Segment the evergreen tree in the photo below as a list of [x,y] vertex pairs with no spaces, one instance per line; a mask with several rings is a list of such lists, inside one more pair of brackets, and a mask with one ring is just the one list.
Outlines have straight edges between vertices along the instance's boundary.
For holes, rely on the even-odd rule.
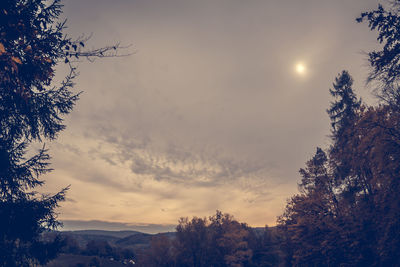
[[329,89],[330,94],[335,98],[335,101],[331,102],[331,106],[327,111],[330,117],[333,130],[334,138],[335,139],[342,135],[345,129],[349,127],[351,123],[355,118],[357,113],[361,106],[361,100],[358,100],[354,93],[352,88],[353,80],[348,71],[344,70],[335,78],[335,82],[333,84],[333,89]]
[[[58,133],[64,129],[63,116],[70,113],[80,94],[72,92],[73,80],[76,75],[72,59],[82,56],[89,57],[113,56],[109,53],[118,47],[108,47],[87,51],[83,50],[85,39],[72,40],[63,33],[65,22],[58,22],[62,6],[59,0],[50,1],[40,0],[1,0],[0,5],[0,266],[30,266],[38,263],[43,264],[56,255],[59,242],[43,243],[40,238],[43,231],[56,228],[59,224],[55,210],[60,201],[64,200],[67,187],[53,195],[40,194],[34,190],[44,184],[39,176],[50,171],[49,164],[50,157],[44,145],[34,157],[26,158],[30,143],[56,139]],[[61,62],[67,63],[71,70],[60,86],[53,85],[54,67]]]
[[[359,118],[364,107],[353,91],[352,86],[353,80],[349,73],[345,70],[335,78],[335,82],[333,84],[333,89],[328,89],[334,99],[331,103],[327,112],[331,120],[332,132],[332,136],[331,136],[333,143],[329,152],[331,164],[333,166],[335,179],[339,184],[348,179],[347,183],[346,190],[357,191],[361,188],[366,192],[369,190],[365,179],[365,175],[350,165],[351,158],[346,158],[354,155],[354,142],[358,142],[353,138],[356,127],[356,123]],[[351,173],[356,175],[348,175]]]

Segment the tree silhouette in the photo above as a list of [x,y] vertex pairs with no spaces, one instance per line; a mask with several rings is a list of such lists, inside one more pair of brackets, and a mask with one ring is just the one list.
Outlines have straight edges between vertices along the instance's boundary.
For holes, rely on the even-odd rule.
[[378,31],[377,41],[382,44],[382,49],[373,51],[368,53],[368,60],[371,66],[371,70],[368,78],[368,82],[378,82],[375,92],[378,97],[388,103],[399,105],[400,103],[399,79],[400,75],[400,19],[399,15],[400,9],[400,0],[395,0],[388,2],[390,3],[389,8],[385,8],[380,4],[376,10],[364,12],[355,21],[360,22],[367,21],[370,29]]
[[[73,60],[83,56],[90,59],[96,57],[115,56],[119,45],[92,50],[84,50],[85,43],[89,38],[70,39],[64,34],[65,22],[57,22],[62,6],[59,0],[52,1],[38,0],[27,1],[19,0],[3,0],[0,4],[0,215],[1,219],[0,232],[0,266],[27,266],[44,263],[56,255],[58,240],[51,244],[40,241],[40,234],[47,229],[53,229],[60,225],[55,210],[60,201],[64,200],[67,187],[52,195],[38,194],[34,189],[43,185],[40,175],[51,171],[49,164],[50,157],[44,145],[33,157],[27,158],[27,151],[31,143],[55,139],[58,133],[64,129],[63,116],[70,113],[80,94],[72,92],[73,80],[76,74]],[[53,85],[54,67],[61,62],[68,64],[70,71],[60,86]]]
[[230,214],[224,214],[217,210],[216,214],[208,218],[199,218],[195,217],[190,220],[183,218],[178,222],[176,239],[174,245],[177,255],[177,266],[213,266],[217,267],[234,266],[244,266],[251,261],[252,252],[248,244],[249,230],[247,225],[237,222]]
[[371,68],[368,82],[376,86],[374,92],[381,101],[378,106],[367,106],[357,99],[352,89],[352,77],[344,70],[336,79],[331,94],[335,99],[328,110],[332,126],[332,143],[326,154],[318,148],[314,157],[306,164],[306,168],[300,170],[302,180],[299,186],[300,193],[289,200],[284,213],[279,219],[279,227],[284,238],[283,246],[286,250],[287,265],[308,266],[400,266],[400,260],[400,181],[400,92],[399,88],[400,62],[400,0],[391,1],[391,7],[387,9],[380,5],[376,10],[362,13],[357,22],[368,21],[370,30],[378,30],[378,41],[383,45],[381,50],[369,52],[368,57]]
[[329,90],[330,94],[334,97],[336,101],[331,102],[331,106],[327,111],[331,119],[332,131],[334,135],[334,139],[339,139],[339,137],[345,129],[349,127],[351,123],[356,117],[357,113],[361,106],[361,100],[358,100],[354,93],[352,89],[353,80],[349,73],[345,70],[336,78],[332,89]]

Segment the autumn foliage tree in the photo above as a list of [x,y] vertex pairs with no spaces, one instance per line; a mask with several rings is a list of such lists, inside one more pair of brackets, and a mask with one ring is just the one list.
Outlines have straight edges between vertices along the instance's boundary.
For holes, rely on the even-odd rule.
[[374,91],[381,101],[378,106],[367,106],[356,97],[352,89],[352,77],[344,70],[336,79],[330,92],[334,99],[328,111],[332,127],[332,145],[324,151],[318,148],[314,157],[306,163],[306,168],[299,171],[303,179],[299,185],[300,192],[289,200],[284,213],[279,219],[279,227],[285,239],[287,266],[400,266],[400,216],[400,136],[399,125],[400,119],[399,82],[400,37],[398,30],[400,24],[399,13],[400,1],[394,1],[393,9],[389,11],[380,6],[374,11],[362,13],[358,21],[368,21],[370,29],[379,31],[378,41],[383,44],[383,49],[367,54],[372,68],[368,81],[376,86]]
[[207,266],[220,267],[235,267],[246,266],[250,267],[261,266],[270,266],[260,262],[265,259],[258,258],[256,263],[252,261],[253,249],[258,248],[257,253],[262,254],[263,247],[263,243],[257,246],[259,236],[255,236],[253,230],[245,224],[237,221],[230,215],[217,211],[215,215],[205,218],[194,217],[190,220],[187,218],[181,218],[177,227],[176,235],[174,239],[170,239],[166,236],[160,235],[153,237],[150,248],[140,254],[138,262],[139,266],[163,266],[167,267],[178,266],[182,267],[189,266],[203,267]]
[[252,253],[248,246],[247,238],[249,234],[247,226],[236,221],[231,215],[222,213],[218,211],[215,215],[204,219],[195,217],[190,221],[186,218],[181,219],[177,228],[177,233],[175,246],[178,253],[177,258],[182,265],[181,266],[242,266],[251,259]]
[[157,267],[173,267],[177,266],[176,261],[176,251],[172,241],[169,237],[163,234],[159,234],[152,237],[150,244],[150,248],[143,250],[138,253],[138,260],[137,264],[140,266]]
[[[56,139],[58,133],[64,129],[63,116],[70,113],[80,94],[72,92],[73,80],[76,75],[74,61],[81,57],[95,57],[114,56],[116,47],[106,47],[89,51],[84,49],[87,38],[70,39],[64,32],[65,22],[59,20],[62,6],[59,0],[50,1],[38,0],[1,0],[0,5],[0,219],[0,266],[30,266],[38,263],[43,264],[57,254],[57,244],[43,243],[40,238],[40,234],[47,229],[54,229],[59,225],[55,209],[65,197],[67,187],[52,195],[40,194],[34,190],[43,185],[40,175],[51,171],[49,164],[50,155],[44,145],[34,156],[28,158],[27,154],[30,143]],[[70,71],[60,85],[53,84],[55,68],[59,63],[68,64]]]

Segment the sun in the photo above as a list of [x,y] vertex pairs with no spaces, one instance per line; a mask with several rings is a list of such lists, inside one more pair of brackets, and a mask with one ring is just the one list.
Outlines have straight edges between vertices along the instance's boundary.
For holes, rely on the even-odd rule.
[[295,69],[298,74],[303,75],[304,75],[306,71],[306,67],[305,66],[303,63],[300,62],[296,64]]

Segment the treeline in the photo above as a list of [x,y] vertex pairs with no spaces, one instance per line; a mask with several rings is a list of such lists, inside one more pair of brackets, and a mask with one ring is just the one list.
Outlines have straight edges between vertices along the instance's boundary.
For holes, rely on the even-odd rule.
[[181,218],[175,232],[151,235],[149,234],[137,233],[121,238],[114,238],[108,235],[92,235],[76,234],[72,232],[47,232],[43,237],[48,243],[58,243],[59,256],[45,265],[50,267],[57,266],[139,266],[149,267],[162,266],[168,267],[203,266],[246,266],[250,267],[273,266],[281,266],[284,262],[284,254],[281,250],[282,239],[278,232],[276,227],[252,228],[246,224],[238,222],[230,215],[217,211],[215,215],[205,218],[194,217],[190,220],[186,218]]
[[111,258],[116,261],[130,260],[134,258],[134,253],[132,249],[115,246],[111,245],[108,241],[104,240],[91,240],[84,246],[79,245],[77,241],[71,236],[63,236],[63,244],[60,250],[61,253],[68,254],[80,255],[93,256],[97,256],[105,258]]
[[163,235],[157,235],[152,238],[150,248],[137,252],[137,263],[139,266],[158,267],[177,267],[175,266],[189,267],[193,266],[200,267],[212,266],[216,267],[235,266],[247,266],[251,267],[262,266],[277,266],[281,264],[282,254],[280,251],[280,240],[275,230],[267,227],[264,229],[250,228],[247,224],[238,222],[230,214],[223,214],[218,210],[216,214],[207,218],[201,218],[195,217],[190,220],[187,218],[181,218],[178,225],[175,238],[171,239]]

